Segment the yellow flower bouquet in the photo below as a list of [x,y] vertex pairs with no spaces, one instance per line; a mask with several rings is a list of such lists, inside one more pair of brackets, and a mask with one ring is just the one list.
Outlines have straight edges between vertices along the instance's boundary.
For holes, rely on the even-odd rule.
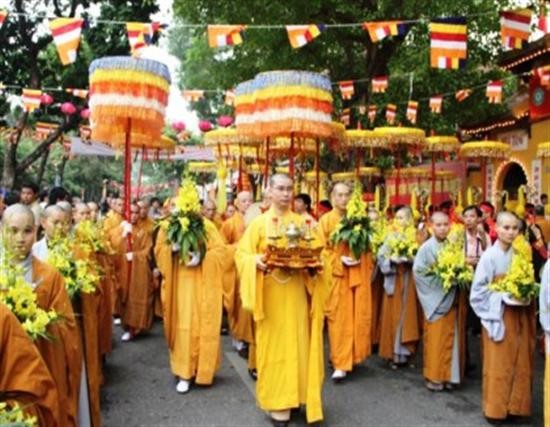
[[432,274],[440,279],[445,293],[449,292],[453,286],[466,290],[470,287],[473,280],[474,271],[471,265],[467,264],[463,246],[459,240],[449,240],[438,253],[436,261],[429,270],[428,274]]
[[159,223],[159,226],[167,230],[167,236],[169,241],[173,244],[179,245],[180,258],[183,263],[189,261],[189,252],[195,252],[199,253],[201,262],[204,257],[206,252],[206,242],[207,238],[204,220],[200,213],[200,203],[195,184],[190,178],[184,178],[175,201],[175,210],[170,216]]
[[387,225],[385,219],[381,217],[377,220],[372,222],[371,226],[371,230],[370,243],[373,254],[377,254],[379,249],[383,244],[387,236]]
[[415,227],[413,226],[402,227],[394,223],[386,240],[386,242],[389,248],[388,255],[389,258],[406,258],[410,260],[413,259],[417,252],[419,246],[417,240]]
[[532,298],[536,297],[539,292],[539,285],[535,282],[534,269],[532,264],[525,255],[515,250],[514,251],[509,271],[502,277],[493,281],[489,286],[490,291],[503,292],[508,294],[514,299],[518,301],[528,302]]
[[20,322],[23,328],[33,340],[40,338],[49,338],[47,331],[48,326],[61,318],[54,310],[46,311],[39,307],[36,294],[30,284],[25,281],[23,273],[21,269],[14,261],[12,256],[5,250],[2,259],[0,277],[0,302],[4,304],[17,318]]
[[351,198],[347,205],[346,215],[342,218],[339,224],[331,236],[331,240],[333,244],[343,243],[347,244],[355,259],[360,259],[361,255],[369,250],[370,228],[370,222],[366,212],[366,205],[362,198],[362,194],[360,185],[356,184]]
[[5,402],[0,402],[0,426],[25,427],[31,427],[38,426],[38,422],[36,417],[27,415],[20,406],[16,403],[9,404]]
[[101,223],[94,223],[89,220],[85,220],[78,223],[75,228],[75,235],[78,242],[85,251],[89,253],[101,253],[110,252],[106,246],[107,239],[105,237],[103,228]]

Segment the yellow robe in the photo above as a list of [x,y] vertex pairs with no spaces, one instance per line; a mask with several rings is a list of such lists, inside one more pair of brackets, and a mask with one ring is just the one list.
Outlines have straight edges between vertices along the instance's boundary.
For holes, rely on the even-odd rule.
[[227,254],[223,239],[213,223],[205,219],[205,224],[207,235],[207,252],[200,266],[194,267],[187,267],[181,262],[179,253],[172,253],[172,246],[164,229],[160,229],[156,243],[155,251],[158,267],[162,275],[161,296],[163,309],[164,329],[170,353],[170,363],[173,374],[187,380],[194,378],[197,384],[207,385],[212,384],[215,372],[219,367],[221,357],[220,336],[222,309],[222,277],[227,265]]
[[[323,419],[321,393],[324,374],[323,355],[323,313],[327,290],[327,282],[325,277],[321,275],[311,277],[306,270],[290,272],[278,269],[265,275],[256,268],[256,257],[265,253],[268,243],[268,237],[273,234],[273,219],[277,215],[272,207],[270,210],[254,219],[247,228],[239,243],[236,254],[236,261],[241,283],[241,297],[244,308],[253,311],[256,329],[256,356],[258,379],[256,387],[258,405],[265,411],[284,410],[297,407],[303,404],[307,404],[307,421],[312,423]],[[287,225],[292,221],[300,227],[303,219],[298,215],[289,211],[277,219],[279,224]]]
[[[115,272],[119,270],[120,268],[118,257],[114,254],[110,254],[107,261],[111,275],[111,285],[110,289],[111,293],[110,297],[111,307],[111,313],[116,316],[119,316],[121,311],[119,296],[120,290],[120,284],[116,277]],[[103,222],[103,232],[110,242],[110,237],[114,229],[117,229],[123,220],[122,216],[114,211],[110,210]]]
[[335,248],[330,241],[331,235],[340,222],[343,216],[335,209],[321,217],[318,227],[319,236],[325,248],[324,253],[332,274],[331,290],[326,309],[329,337],[331,362],[334,368],[346,371],[351,371],[354,365],[360,363],[371,354],[371,328],[372,314],[371,285],[370,281],[373,265],[371,253],[363,254],[359,266],[347,267],[342,264],[341,256],[351,256],[348,246],[341,243]]

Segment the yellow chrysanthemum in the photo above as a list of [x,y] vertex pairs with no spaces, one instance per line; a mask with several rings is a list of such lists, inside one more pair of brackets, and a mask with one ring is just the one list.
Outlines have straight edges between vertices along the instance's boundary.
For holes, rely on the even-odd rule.
[[0,402],[0,425],[5,426],[31,427],[38,426],[37,418],[33,416],[30,416],[24,413],[23,409],[16,403],[12,403],[11,402],[9,406],[6,402]]
[[196,213],[200,212],[200,201],[198,193],[196,189],[195,183],[189,178],[185,178],[182,182],[181,187],[179,188],[177,197],[175,199],[175,205],[178,210],[183,213],[187,213],[192,212]]
[[353,193],[347,205],[347,210],[346,214],[347,218],[352,219],[361,219],[367,217],[366,210],[367,206],[363,199],[362,194],[360,183],[356,183],[354,187]]
[[535,282],[533,265],[525,255],[518,251],[514,251],[510,268],[507,273],[502,279],[492,282],[489,286],[490,291],[505,292],[509,294],[514,298],[518,300],[526,300],[538,295],[539,285]]

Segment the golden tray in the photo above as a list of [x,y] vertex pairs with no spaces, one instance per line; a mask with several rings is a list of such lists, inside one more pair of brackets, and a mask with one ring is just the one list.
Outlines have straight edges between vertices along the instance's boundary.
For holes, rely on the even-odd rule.
[[322,247],[311,248],[299,246],[295,247],[279,247],[271,244],[267,246],[266,257],[266,265],[271,269],[275,268],[294,269],[300,269],[309,268],[320,269],[322,268],[321,255]]

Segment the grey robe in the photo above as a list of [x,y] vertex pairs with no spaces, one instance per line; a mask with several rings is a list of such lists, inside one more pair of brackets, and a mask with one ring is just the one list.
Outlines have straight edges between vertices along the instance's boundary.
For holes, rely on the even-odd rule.
[[550,353],[550,260],[547,260],[543,269],[541,276],[541,288],[539,297],[540,305],[540,322],[544,331],[546,335],[546,350],[549,355]]

